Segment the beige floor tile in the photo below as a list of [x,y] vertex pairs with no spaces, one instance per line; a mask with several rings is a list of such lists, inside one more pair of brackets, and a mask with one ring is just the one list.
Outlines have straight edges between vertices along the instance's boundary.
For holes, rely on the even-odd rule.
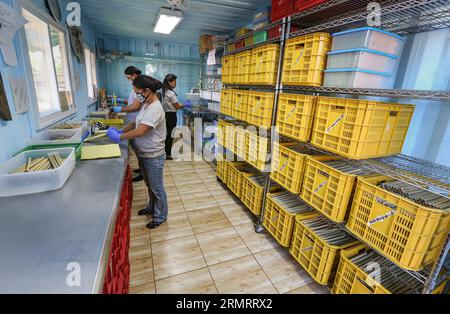
[[155,282],[150,282],[139,286],[131,287],[130,286],[129,293],[130,294],[151,294],[155,294],[156,293]]
[[169,212],[169,216],[167,222],[156,229],[150,231],[151,239],[152,243],[160,242],[193,235],[194,233],[191,226],[190,222],[186,213],[184,212],[179,213]]
[[193,182],[192,184],[188,183],[181,185],[177,187],[178,192],[180,195],[194,193],[209,193],[206,187],[203,183],[195,183]]
[[211,232],[198,234],[196,235],[204,256],[209,267],[210,266],[246,256],[251,254],[251,253],[235,230],[231,227],[226,229],[218,230]]
[[331,294],[330,290],[327,286],[323,286],[316,283],[316,282],[312,282],[300,288],[288,292],[288,294]]
[[235,204],[229,204],[227,205],[222,205],[221,207],[225,214],[233,225],[235,226],[245,224],[250,224],[257,220],[257,217],[256,217],[247,210],[244,206],[245,205]]
[[253,223],[244,224],[235,226],[235,228],[247,246],[253,254],[259,253],[261,252],[279,247],[279,245],[271,236],[266,233],[255,233],[255,227]]
[[187,272],[206,267],[204,259],[196,239],[193,235],[188,237],[180,238],[172,240],[160,242],[152,244],[152,249],[155,273],[155,279],[158,280],[163,279]]
[[173,212],[176,209],[181,208],[183,212],[184,210],[184,206],[181,197],[177,197],[179,196],[175,197],[169,197],[168,200],[169,211]]
[[196,234],[218,230],[227,228],[232,227],[230,223],[225,215],[222,210],[218,207],[212,207],[214,208],[201,209],[193,211],[187,213],[191,223],[194,231]]
[[304,286],[312,281],[312,279],[290,255],[287,249],[279,247],[279,248],[270,250],[255,254],[255,257],[269,278],[280,293],[283,294],[300,287]]
[[183,203],[186,210],[187,211],[193,211],[205,209],[213,207],[218,207],[218,205],[212,197],[209,199],[204,199],[196,197],[188,196],[182,196]]
[[137,232],[133,231],[130,235],[130,247],[141,247],[145,245],[150,245],[150,234],[148,231],[144,233],[145,232]]
[[154,279],[153,264],[151,259],[147,259],[137,263],[130,263],[130,286],[134,287],[136,286],[140,286],[147,283],[154,282]]
[[218,290],[220,294],[277,294],[277,290],[273,286],[252,255],[241,258],[237,259],[210,267],[210,270]]
[[223,192],[224,191],[216,191],[213,193],[211,193],[215,199],[218,204],[222,206],[223,205],[240,205],[241,203],[239,199],[231,192],[227,191]]
[[137,263],[147,260],[152,259],[152,252],[150,244],[146,245],[145,245],[138,247],[131,247],[129,251],[129,256],[130,264]]
[[156,283],[157,293],[160,294],[217,294],[217,291],[215,287],[214,282],[209,272],[208,268],[204,268],[198,270],[157,281]]

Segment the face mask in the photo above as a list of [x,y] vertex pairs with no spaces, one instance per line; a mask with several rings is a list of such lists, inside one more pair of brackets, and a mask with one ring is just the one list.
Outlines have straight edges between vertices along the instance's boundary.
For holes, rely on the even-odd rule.
[[136,98],[140,103],[144,103],[146,99],[146,97],[142,94],[144,93],[138,93],[140,94],[136,94]]

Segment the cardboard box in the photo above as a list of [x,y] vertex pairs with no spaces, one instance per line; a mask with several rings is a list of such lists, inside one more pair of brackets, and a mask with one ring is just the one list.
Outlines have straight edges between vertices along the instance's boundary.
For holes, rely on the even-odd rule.
[[200,54],[205,54],[209,52],[209,51],[213,49],[212,36],[213,35],[201,35],[200,38],[199,42]]

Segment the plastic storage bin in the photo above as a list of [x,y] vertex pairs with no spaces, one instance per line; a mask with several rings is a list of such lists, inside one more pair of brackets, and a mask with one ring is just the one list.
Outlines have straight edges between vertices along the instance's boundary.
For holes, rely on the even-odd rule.
[[241,120],[242,121],[247,121],[247,112],[249,108],[249,92],[246,90],[235,90],[233,96],[232,111],[231,115],[237,119]]
[[247,159],[246,158],[247,141],[248,137],[247,131],[245,130],[243,125],[238,125],[234,127],[233,143],[230,146],[230,150],[237,156],[243,160]]
[[314,128],[311,143],[316,146],[351,159],[366,159],[393,155],[401,152],[409,127],[415,107],[410,105],[341,98],[318,97]]
[[271,18],[272,22],[278,21],[279,20],[285,17],[290,15],[294,12],[295,8],[295,1],[293,0],[272,0],[272,5]]
[[385,190],[377,185],[395,180],[388,177],[378,176],[380,177],[359,179],[347,227],[353,234],[384,254],[388,258],[405,269],[417,271],[434,262],[438,257],[450,229],[450,215],[448,211],[432,209],[417,204],[410,200]]
[[217,140],[218,144],[222,146],[223,147],[227,147],[227,133],[230,131],[228,130],[233,130],[233,126],[232,124],[227,122],[224,120],[219,120],[218,123],[218,129]]
[[280,49],[279,45],[273,44],[270,44],[255,48],[252,51],[250,73],[250,84],[263,85],[275,85],[277,81],[277,77],[278,65]]
[[244,162],[234,162],[228,164],[228,171],[229,175],[228,184],[229,189],[239,198],[243,197],[242,196],[242,191],[244,176],[255,174],[256,170]]
[[217,176],[224,184],[227,184],[228,182],[228,163],[224,158],[223,156],[219,155],[217,155],[216,158],[217,162],[217,166],[216,170]]
[[404,42],[404,38],[395,34],[371,27],[364,27],[362,28],[354,29],[333,34],[333,40],[332,51],[360,48],[364,48],[378,51],[393,55],[400,56]]
[[[68,121],[68,122],[56,125],[51,128],[53,130],[69,130],[78,131],[84,133],[84,132],[88,131],[89,127],[88,126],[88,122],[86,121]],[[75,127],[72,129],[65,129],[64,126],[67,125],[71,125]]]
[[258,44],[266,42],[268,38],[268,34],[267,31],[262,31],[254,34],[253,38],[254,42],[254,44]]
[[[359,242],[354,238],[323,216],[318,215],[304,220],[298,216],[296,222],[292,238],[290,253],[298,262],[312,277],[316,282],[322,285],[328,285],[334,279],[336,271],[338,267],[341,250],[357,245]],[[313,225],[320,225],[320,233],[314,230]],[[328,236],[322,235],[324,232],[328,232]]]
[[229,117],[232,113],[232,106],[234,98],[234,93],[235,91],[231,89],[222,89],[221,92],[221,102],[220,107],[221,113]]
[[232,84],[234,83],[235,69],[235,56],[233,55],[229,55],[222,58],[222,82],[225,84]]
[[235,73],[234,78],[234,80],[233,80],[235,84],[241,84],[245,85],[249,83],[250,70],[251,58],[251,51],[248,51],[236,54],[235,59],[236,64],[237,64]]
[[[420,294],[424,286],[417,281],[411,283],[411,275],[391,263],[366,246],[362,244],[341,251],[341,257],[340,262],[332,291],[333,294]],[[379,272],[374,271],[373,265],[379,265]]]
[[110,127],[123,128],[124,124],[124,120],[120,119],[104,119],[92,118],[88,118],[88,121],[90,125],[96,124],[100,124],[106,129]]
[[274,149],[272,157],[271,174],[271,179],[279,184],[294,194],[300,194],[302,186],[304,175],[307,157],[311,155],[317,155],[319,154],[303,146],[291,143],[287,143],[281,144],[277,142],[274,145]]
[[256,217],[261,215],[265,184],[265,177],[261,175],[255,174],[255,175],[244,177],[243,184],[242,201],[247,207]]
[[266,210],[264,217],[264,226],[280,244],[284,247],[290,247],[292,235],[295,223],[296,216],[301,215],[303,219],[313,217],[317,214],[296,196],[286,192],[282,192],[267,195]]
[[235,49],[237,50],[245,47],[245,41],[243,40],[241,40],[235,43]]
[[250,91],[248,95],[248,101],[247,122],[255,126],[268,129],[272,127],[272,119],[274,107],[275,94],[272,92],[266,92]]
[[35,150],[44,150],[49,149],[62,148],[73,147],[75,150],[75,156],[77,161],[81,160],[82,150],[83,146],[83,142],[80,143],[72,144],[50,145],[37,145],[29,146],[19,152],[14,156],[16,156],[26,151]]
[[[308,157],[306,163],[305,175],[301,194],[301,198],[317,210],[335,222],[340,223],[346,221],[351,206],[351,202],[356,181],[357,175],[344,172],[336,169],[325,163],[333,161],[340,161],[339,157],[327,156],[320,156],[318,157]],[[368,177],[371,174],[367,172]]]
[[328,1],[326,0],[295,0],[295,11],[297,12],[301,12],[316,6],[324,3]]
[[281,93],[279,99],[277,118],[276,124],[280,134],[296,140],[305,142],[310,140],[311,136],[314,116],[316,105],[316,97],[305,95]]
[[364,70],[368,70],[386,73],[392,75],[396,72],[397,66],[399,62],[399,57],[381,52],[367,49],[348,49],[350,50],[335,51],[328,53],[328,63],[327,70],[336,69],[349,69],[356,68]]
[[246,149],[247,156],[246,161],[262,172],[266,172],[270,171],[270,166],[268,163],[270,162],[268,154],[269,146],[269,140],[267,136],[260,136],[254,132],[249,130],[247,140],[247,151]]
[[[44,150],[36,150],[26,151],[16,156],[10,160],[0,165],[0,197],[5,197],[29,194],[57,190],[63,186],[71,174],[76,164],[75,155],[75,150],[72,146],[71,148],[60,148]],[[62,166],[57,169],[45,171],[34,172],[28,173],[10,174],[28,162],[28,158],[36,158],[45,157],[53,153],[57,153],[65,160]]]
[[[83,133],[81,129],[76,130],[45,130],[40,132],[27,142],[29,146],[42,145],[52,145],[73,144],[77,144],[81,143]],[[58,139],[62,137],[66,137],[69,139],[60,140]]]
[[392,74],[368,70],[359,69],[355,68],[349,69],[331,69],[325,71],[324,87],[356,88],[386,89],[392,89],[394,85],[394,78]]
[[327,56],[331,43],[331,36],[327,33],[314,33],[312,34],[288,39],[286,43],[286,50],[284,58],[284,63],[282,81],[284,85],[322,86],[323,82],[324,72],[327,60]]

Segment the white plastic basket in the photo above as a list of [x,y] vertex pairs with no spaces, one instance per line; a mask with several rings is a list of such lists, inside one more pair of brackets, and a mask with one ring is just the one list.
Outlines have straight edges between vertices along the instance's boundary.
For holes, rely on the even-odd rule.
[[324,80],[324,87],[352,88],[360,88],[383,89],[392,89],[394,84],[393,76],[385,73],[359,69],[335,69],[331,70],[326,70]]
[[[28,146],[41,145],[53,145],[68,144],[72,144],[81,143],[83,133],[82,129],[72,130],[56,130],[52,129],[50,130],[45,130],[35,135],[32,139],[28,141]],[[69,137],[68,139],[60,140],[57,139],[61,137]]]
[[68,130],[79,131],[83,133],[87,131],[88,131],[88,122],[86,121],[68,121],[65,123],[75,125],[79,125],[79,127],[78,128],[70,129],[58,129],[58,125],[59,126],[63,124],[58,124],[52,127],[51,129],[54,130]]
[[[10,160],[0,165],[0,197],[5,197],[30,194],[56,190],[60,189],[65,183],[72,173],[76,163],[75,156],[75,149],[73,148],[62,148],[42,150],[38,150],[26,151],[16,156]],[[48,156],[57,152],[65,160],[62,166],[56,169],[36,172],[26,173],[10,174],[27,162],[30,157],[34,159]]]

